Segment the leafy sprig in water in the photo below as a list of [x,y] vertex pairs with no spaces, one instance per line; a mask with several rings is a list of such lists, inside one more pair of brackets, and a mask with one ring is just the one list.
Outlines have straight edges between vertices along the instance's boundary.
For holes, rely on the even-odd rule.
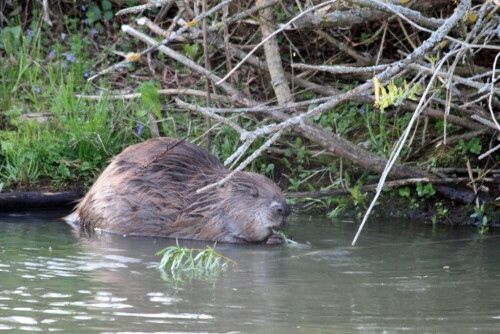
[[211,274],[226,270],[229,263],[236,265],[238,264],[236,262],[215,251],[215,245],[211,248],[208,244],[206,249],[191,249],[184,247],[180,247],[177,239],[175,246],[171,246],[157,252],[156,255],[163,255],[163,256],[157,268],[164,270],[169,268],[172,276],[176,276],[177,273],[181,271],[195,271],[202,274],[211,275]]

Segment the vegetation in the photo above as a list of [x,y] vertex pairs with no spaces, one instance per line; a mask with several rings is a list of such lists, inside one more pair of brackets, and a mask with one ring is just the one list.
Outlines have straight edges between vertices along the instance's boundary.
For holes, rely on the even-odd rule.
[[176,245],[168,247],[156,253],[156,255],[163,255],[158,267],[161,271],[164,278],[168,277],[167,269],[171,278],[181,281],[183,277],[196,278],[211,277],[216,276],[227,269],[229,264],[237,265],[237,263],[219,253],[215,252],[215,248],[208,245],[206,249],[191,249],[179,246],[178,240],[176,240]]
[[[208,1],[207,40],[203,39],[201,20],[195,20],[199,2],[175,3],[117,16],[117,11],[138,5],[134,2],[53,0],[57,5],[44,10],[40,2],[1,2],[0,9],[0,190],[63,189],[88,188],[113,156],[127,146],[158,135],[184,138],[208,148],[222,160],[236,160],[236,166],[266,174],[290,193],[301,193],[290,201],[305,209],[322,208],[334,217],[354,205],[364,212],[374,198],[371,193],[388,161],[396,163],[389,173],[394,183],[385,187],[381,197],[407,199],[412,208],[422,202],[442,195],[455,201],[471,193],[474,200],[465,200],[481,212],[481,226],[487,226],[494,222],[491,205],[478,203],[499,197],[495,194],[498,151],[487,151],[497,145],[493,140],[497,129],[490,116],[497,108],[495,58],[499,45],[495,32],[498,15],[495,2],[433,1],[434,7],[428,9],[424,2],[410,1],[405,12],[398,4],[381,4],[360,0],[347,0],[333,4],[326,2],[278,1],[234,2]],[[171,51],[141,52],[149,47],[138,31],[160,41],[176,30],[177,37],[165,44]],[[449,202],[440,199],[441,207],[435,207],[435,220],[452,221]],[[250,56],[248,45],[256,45],[269,37],[269,41]],[[217,106],[222,119],[211,119],[208,108]],[[374,15],[360,19],[355,9],[360,7]],[[236,70],[223,84],[213,85],[232,70]],[[461,184],[461,190],[450,195],[450,184]],[[293,30],[284,29],[272,37],[278,27],[287,27],[293,19]],[[273,142],[269,149],[259,151],[271,138]],[[325,195],[337,191],[349,197]],[[204,67],[211,69],[208,83]],[[249,54],[249,59],[240,65],[240,60]],[[124,59],[127,63],[115,69]],[[243,144],[249,148],[238,151]]]

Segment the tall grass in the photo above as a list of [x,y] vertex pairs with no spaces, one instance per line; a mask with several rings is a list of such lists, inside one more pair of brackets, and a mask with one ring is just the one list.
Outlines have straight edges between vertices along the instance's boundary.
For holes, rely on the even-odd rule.
[[[134,112],[141,101],[123,102],[104,99],[97,101],[85,100],[75,97],[75,93],[86,93],[96,90],[86,82],[86,73],[84,68],[90,67],[81,34],[67,37],[66,43],[53,43],[50,49],[42,49],[42,30],[21,32],[19,25],[0,35],[1,59],[0,74],[0,183],[7,186],[29,186],[41,182],[47,182],[56,187],[67,187],[70,183],[79,182],[90,183],[110,157],[120,152],[124,146],[141,140],[141,136],[134,132],[134,124],[141,121],[147,123],[147,118],[137,119]],[[49,122],[43,125],[37,120],[22,120],[26,114],[49,115]],[[104,77],[99,84],[107,87]]]

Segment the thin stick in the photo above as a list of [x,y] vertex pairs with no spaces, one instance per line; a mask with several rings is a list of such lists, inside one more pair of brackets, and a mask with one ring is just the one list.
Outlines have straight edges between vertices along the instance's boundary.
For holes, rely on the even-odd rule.
[[[207,25],[206,18],[205,17],[202,24],[203,36],[203,49],[204,57],[205,69],[210,72],[211,70],[210,59],[208,49]],[[205,81],[206,85],[206,106],[209,107],[211,106],[211,82],[208,76],[207,76]],[[207,145],[207,150],[211,152],[211,134],[209,130],[206,135]],[[207,11],[207,0],[202,0],[202,11],[205,12]],[[211,125],[211,118],[207,116],[206,117],[207,128],[210,129]]]
[[490,94],[488,104],[491,116],[492,119],[498,130],[500,130],[500,126],[497,121],[493,111],[492,105],[492,101],[494,89],[495,77],[495,72],[497,61],[500,55],[500,51],[496,56],[494,61],[491,82]]
[[479,199],[477,195],[477,189],[472,172],[470,162],[468,159],[466,164],[467,168],[468,174],[470,181],[470,183],[472,183],[475,199],[476,208],[480,209],[479,200]]
[[224,178],[219,181],[206,186],[197,190],[196,192],[199,193],[221,185],[225,183],[231,179],[236,173],[244,169],[247,165],[258,157],[264,151],[278,139],[284,132],[284,130],[281,130],[276,133],[269,139],[257,150],[251,155],[234,170]]

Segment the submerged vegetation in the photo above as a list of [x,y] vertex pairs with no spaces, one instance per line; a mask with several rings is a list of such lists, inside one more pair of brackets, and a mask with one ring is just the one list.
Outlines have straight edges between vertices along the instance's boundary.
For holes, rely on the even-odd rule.
[[[465,43],[444,42],[423,54],[415,54],[431,34],[409,23],[419,11],[424,17],[425,29],[435,31],[462,6],[462,2],[436,1],[433,10],[416,1],[410,1],[407,20],[387,15],[402,9],[394,4],[388,12],[364,1],[340,1],[338,6],[322,2],[269,1],[247,2],[235,1],[207,18],[209,39],[204,40],[197,20],[198,2],[186,5],[176,2],[142,12],[116,16],[119,10],[133,6],[133,1],[61,1],[47,13],[37,1],[11,1],[0,4],[0,185],[1,191],[84,189],[91,185],[111,158],[128,146],[156,136],[185,138],[208,148],[223,161],[233,156],[243,144],[248,146],[236,160],[237,165],[261,148],[275,132],[245,140],[234,125],[250,133],[308,113],[291,131],[280,132],[274,143],[245,167],[270,177],[289,193],[299,193],[289,200],[299,208],[327,210],[329,216],[344,214],[353,206],[364,212],[370,205],[373,191],[387,160],[393,158],[399,169],[382,193],[382,201],[401,202],[412,210],[428,200],[441,204],[433,206],[433,221],[452,222],[451,209],[456,202],[465,202],[470,206],[466,215],[479,220],[482,231],[496,221],[494,206],[488,203],[495,202],[498,153],[492,152],[480,161],[480,155],[495,147],[495,128],[483,121],[489,117],[489,104],[499,105],[496,96],[489,102],[489,83],[497,39],[493,34],[498,17],[496,5],[490,2],[474,3],[450,35],[456,38],[467,36],[492,47],[459,50]],[[210,85],[211,100],[207,100],[206,76],[201,70],[205,67],[220,78],[231,72],[251,48],[271,33],[265,27],[281,27],[306,12],[310,14],[279,33],[274,41],[280,56],[282,79],[273,78],[271,52],[258,50],[223,85]],[[167,44],[171,51],[138,54],[148,46],[132,30],[151,35],[158,41],[187,25],[190,29]],[[375,75],[414,54],[416,60],[387,79]],[[352,15],[359,6],[375,15],[359,23]],[[134,60],[126,66],[105,75],[95,75],[125,59]],[[207,107],[217,107],[220,118],[207,122]],[[417,109],[417,104],[426,94],[427,88],[429,93],[425,108]],[[277,81],[289,84],[289,93],[279,91]],[[303,103],[280,109],[283,101]],[[440,66],[439,81],[430,80],[433,73]],[[219,5],[221,1],[207,1],[209,10]],[[188,102],[201,110],[180,106],[180,102]],[[399,142],[410,125],[408,141]],[[239,108],[257,108],[265,104],[263,110],[245,111]],[[341,15],[349,16],[348,25],[341,22]],[[410,127],[417,110],[422,113]],[[124,24],[132,28],[126,32],[121,29]],[[352,93],[362,86],[363,94]],[[395,149],[400,149],[399,156],[394,159]],[[346,97],[333,103],[338,96]]]

